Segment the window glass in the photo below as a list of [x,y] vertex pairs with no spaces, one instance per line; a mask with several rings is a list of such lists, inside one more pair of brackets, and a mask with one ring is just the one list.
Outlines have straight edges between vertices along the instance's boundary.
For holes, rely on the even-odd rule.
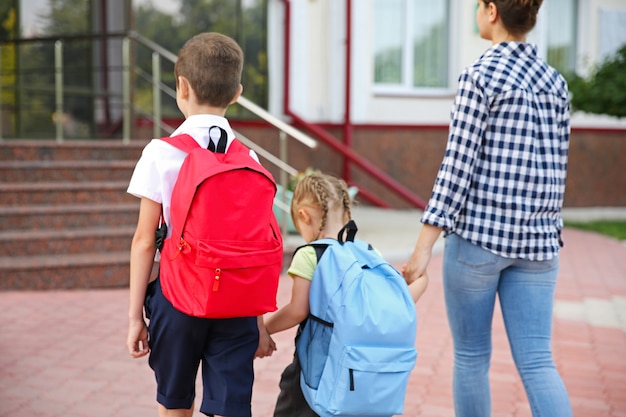
[[448,48],[448,24],[447,1],[415,0],[411,23],[413,28],[412,38],[413,56],[413,87],[443,87],[447,86],[448,62],[447,58]]
[[89,29],[90,15],[92,2],[88,0],[60,0],[52,2],[48,0],[18,0],[20,3],[19,13],[21,33],[21,37],[34,37],[60,34],[63,35],[83,33],[88,33]]
[[623,46],[626,45],[626,19],[626,9],[617,9],[601,8],[599,15],[600,24],[599,43],[599,61],[602,62],[607,59],[615,57],[613,55]]
[[396,85],[408,90],[423,88],[444,88],[448,86],[449,1],[413,0],[374,0],[374,7],[375,54],[374,63],[374,80],[377,85]]
[[375,69],[374,73],[376,83],[397,84],[402,84],[403,49],[404,45],[404,0],[376,0],[375,5],[375,19],[374,23],[375,33]]
[[576,60],[576,52],[577,0],[550,0],[543,3],[546,8],[547,28],[547,39],[544,40],[547,44],[547,62],[562,73],[569,73],[574,71]]

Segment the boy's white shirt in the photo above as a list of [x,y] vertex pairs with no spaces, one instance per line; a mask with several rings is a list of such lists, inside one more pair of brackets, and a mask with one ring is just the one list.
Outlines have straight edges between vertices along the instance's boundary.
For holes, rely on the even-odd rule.
[[[170,225],[170,208],[172,191],[181,166],[187,154],[171,145],[159,139],[152,139],[145,147],[132,175],[127,192],[139,198],[144,197],[161,204],[163,208],[163,216],[166,224]],[[194,138],[202,148],[208,148],[209,140],[213,140],[216,146],[220,137],[219,130],[214,130],[209,135],[209,128],[215,126],[222,127],[227,133],[227,150],[234,139],[235,135],[226,118],[220,116],[203,114],[189,116],[170,136],[187,134]],[[258,158],[255,152],[250,149],[250,154],[258,163]],[[168,238],[171,234],[171,227],[168,227]]]

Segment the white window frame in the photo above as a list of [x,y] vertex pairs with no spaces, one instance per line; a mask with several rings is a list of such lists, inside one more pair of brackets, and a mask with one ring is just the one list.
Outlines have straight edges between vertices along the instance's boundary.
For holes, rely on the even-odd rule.
[[[448,4],[448,17],[447,74],[446,86],[438,87],[419,87],[413,85],[413,64],[414,60],[412,38],[413,33],[410,29],[412,28],[412,17],[414,13],[416,5],[414,0],[403,0],[404,18],[404,35],[402,53],[401,84],[379,83],[372,79],[372,90],[375,96],[396,96],[419,97],[439,97],[448,96],[453,92],[456,87],[456,75],[457,61],[458,41],[454,41],[459,37],[458,13],[455,12],[456,9],[454,0],[435,0],[438,1],[446,1]],[[375,56],[371,61],[375,66]]]

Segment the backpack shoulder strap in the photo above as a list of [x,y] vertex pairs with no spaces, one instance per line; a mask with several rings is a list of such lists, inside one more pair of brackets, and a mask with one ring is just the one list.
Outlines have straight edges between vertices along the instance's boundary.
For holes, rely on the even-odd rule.
[[249,154],[250,151],[248,147],[247,147],[237,139],[235,137],[228,148],[228,153],[237,152],[239,152]]
[[191,153],[195,149],[199,148],[200,146],[193,137],[187,134],[178,135],[169,137],[163,137],[159,139],[187,153]]
[[338,234],[337,239],[342,245],[347,241],[354,242],[355,238],[358,228],[354,220],[349,220],[349,222],[344,225]]
[[316,256],[317,260],[318,263],[323,254],[329,245],[328,243],[311,243],[303,245],[302,245],[296,248],[294,252],[294,255],[299,250],[303,248],[308,246],[312,247],[315,251]]

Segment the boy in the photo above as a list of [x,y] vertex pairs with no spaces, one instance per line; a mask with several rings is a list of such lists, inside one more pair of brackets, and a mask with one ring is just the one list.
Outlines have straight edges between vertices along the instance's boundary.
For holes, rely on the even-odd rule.
[[[263,331],[263,344],[259,343],[259,324],[262,318],[248,317],[225,319],[208,319],[193,317],[176,310],[164,296],[158,279],[149,284],[150,274],[156,253],[155,234],[162,214],[164,223],[170,225],[170,207],[172,190],[186,153],[160,140],[153,140],[145,147],[131,179],[128,189],[129,193],[141,198],[138,224],[131,244],[129,329],[127,343],[131,357],[138,358],[150,354],[149,362],[157,381],[158,416],[193,416],[195,381],[200,362],[202,362],[203,396],[200,411],[205,414],[238,417],[251,417],[251,403],[254,355],[265,356],[271,353],[269,336]],[[177,105],[186,119],[172,135],[189,134],[204,148],[227,150],[235,137],[225,115],[227,108],[237,100],[242,91],[241,78],[243,63],[243,52],[233,39],[217,33],[204,33],[191,38],[181,49],[175,68]],[[144,300],[150,324],[148,329],[143,316]],[[250,155],[258,160],[252,150]]]

